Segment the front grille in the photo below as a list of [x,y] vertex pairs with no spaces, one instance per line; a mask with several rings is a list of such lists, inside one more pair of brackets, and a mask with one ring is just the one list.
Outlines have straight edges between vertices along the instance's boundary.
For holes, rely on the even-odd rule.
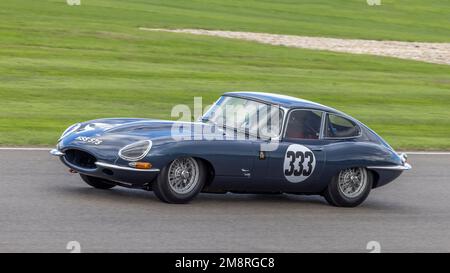
[[65,151],[65,159],[71,164],[77,167],[83,168],[86,169],[95,169],[96,167],[95,162],[97,161],[95,157],[92,155],[86,152],[80,150],[74,149],[70,149]]

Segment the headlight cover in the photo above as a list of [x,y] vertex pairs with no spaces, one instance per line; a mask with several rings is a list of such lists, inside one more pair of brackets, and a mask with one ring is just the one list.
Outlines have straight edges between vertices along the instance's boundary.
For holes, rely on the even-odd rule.
[[151,149],[152,145],[152,141],[150,140],[146,140],[142,141],[139,141],[126,146],[119,150],[119,157],[125,160],[130,161],[137,161],[142,159],[148,154]]
[[63,133],[59,139],[60,140],[69,135],[77,130],[81,127],[81,124],[79,123],[77,123],[67,128]]

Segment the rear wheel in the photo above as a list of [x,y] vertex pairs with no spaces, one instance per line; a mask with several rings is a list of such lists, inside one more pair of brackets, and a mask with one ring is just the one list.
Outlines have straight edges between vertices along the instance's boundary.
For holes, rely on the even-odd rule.
[[203,162],[190,157],[180,157],[171,162],[168,166],[164,167],[154,183],[153,188],[155,195],[161,200],[168,203],[178,203],[176,204],[186,203],[192,200],[202,189],[206,182],[207,172],[206,168]]
[[99,189],[109,189],[115,187],[116,185],[111,182],[107,180],[95,177],[89,176],[82,174],[80,174],[81,177],[84,182],[93,187]]
[[369,172],[364,168],[359,167],[355,168],[342,169],[339,174],[334,177],[323,194],[328,203],[334,206],[343,207],[355,207],[362,203],[366,199],[370,192],[373,182],[373,178],[370,172]]

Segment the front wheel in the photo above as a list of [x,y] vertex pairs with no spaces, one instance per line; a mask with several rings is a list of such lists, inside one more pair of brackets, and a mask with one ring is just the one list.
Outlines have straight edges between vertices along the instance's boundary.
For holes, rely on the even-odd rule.
[[177,203],[175,204],[187,203],[193,199],[202,189],[205,184],[207,176],[206,168],[203,162],[190,157],[180,157],[171,162],[168,166],[164,167],[155,182],[152,188],[156,196],[162,201],[169,203]]
[[334,206],[343,207],[355,207],[362,203],[366,199],[370,192],[373,182],[372,174],[362,167],[355,168],[342,169],[339,174],[334,177],[323,194],[328,203]]
[[109,181],[104,179],[99,178],[85,175],[84,174],[80,174],[81,177],[84,182],[93,187],[99,189],[109,189],[115,187],[115,184],[113,184]]

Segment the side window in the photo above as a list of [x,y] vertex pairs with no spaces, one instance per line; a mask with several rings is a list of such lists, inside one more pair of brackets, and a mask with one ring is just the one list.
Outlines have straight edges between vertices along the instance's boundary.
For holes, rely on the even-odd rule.
[[303,139],[319,139],[321,126],[322,112],[318,111],[306,110],[295,110],[290,113],[286,131],[286,138]]
[[343,117],[331,114],[328,114],[326,119],[325,130],[325,137],[337,138],[352,137],[358,136],[360,134],[360,130],[358,126],[352,121]]

